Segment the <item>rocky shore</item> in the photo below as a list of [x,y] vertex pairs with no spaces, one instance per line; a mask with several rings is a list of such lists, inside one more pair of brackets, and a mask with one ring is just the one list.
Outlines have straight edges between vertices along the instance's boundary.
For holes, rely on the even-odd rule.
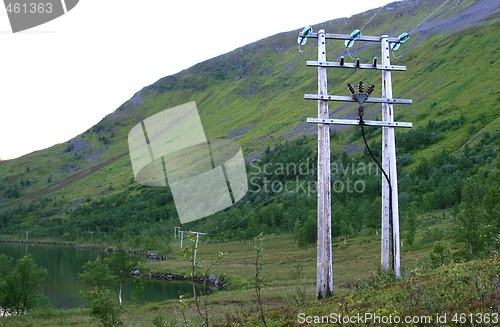
[[[146,277],[155,279],[160,280],[165,280],[169,281],[176,280],[191,280],[191,276],[178,275],[174,274],[162,273],[143,273],[138,270],[130,272],[132,275],[140,277]],[[194,277],[194,281],[200,283],[205,283],[211,287],[216,288],[225,288],[226,284],[215,275],[211,274],[206,278],[198,277]]]
[[6,317],[14,315],[14,313],[12,311],[4,309],[0,307],[0,317]]

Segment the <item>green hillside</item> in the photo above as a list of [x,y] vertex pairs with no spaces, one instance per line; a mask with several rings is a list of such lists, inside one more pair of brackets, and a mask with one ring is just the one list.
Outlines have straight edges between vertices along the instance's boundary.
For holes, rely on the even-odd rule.
[[[0,233],[16,239],[28,227],[34,237],[78,241],[82,239],[82,231],[99,228],[105,239],[112,231],[103,231],[122,219],[140,219],[135,224],[151,224],[146,230],[161,220],[165,229],[179,224],[168,189],[152,189],[139,186],[134,182],[128,150],[127,135],[131,128],[143,119],[168,108],[191,101],[196,102],[208,138],[234,138],[241,144],[246,160],[259,157],[266,151],[270,153],[264,160],[286,163],[315,158],[315,126],[306,124],[305,119],[316,115],[316,102],[302,99],[305,93],[316,93],[317,69],[305,65],[306,60],[316,60],[317,47],[313,38],[298,52],[296,41],[298,30],[273,36],[196,65],[175,75],[165,77],[139,91],[129,100],[84,133],[64,143],[14,159],[0,162]],[[498,71],[498,14],[492,2],[468,0],[450,3],[417,28],[407,43],[392,57],[392,64],[408,66],[407,72],[393,72],[394,97],[413,99],[413,105],[395,106],[396,120],[413,121],[414,127],[411,131],[397,130],[397,145],[402,177],[425,171],[425,164],[439,166],[436,155],[452,162],[472,149],[480,159],[463,171],[462,179],[475,175],[481,168],[490,166],[497,155],[499,123],[498,105],[500,97],[495,79]],[[400,1],[387,6],[364,28],[364,35],[398,34],[416,27],[439,6],[433,1]],[[332,137],[333,160],[350,161],[341,155],[345,151],[355,160],[370,161],[363,154],[364,147],[358,128],[337,128]],[[337,69],[329,72],[329,94],[347,95],[345,84],[362,80],[377,85],[373,96],[379,97],[381,79],[379,71]],[[375,14],[374,10],[345,19],[338,19],[313,26],[315,31],[322,28],[331,33],[348,33],[366,23]],[[283,198],[264,194],[247,196],[235,215],[251,221],[253,209],[257,215],[275,197],[283,211]],[[432,189],[410,185],[402,191],[409,194],[408,203],[418,206],[435,195]],[[351,51],[351,56],[358,56],[362,62],[371,62],[373,56],[379,56],[378,45],[357,44]],[[330,103],[331,117],[352,117],[358,112],[354,105]],[[337,60],[343,54],[343,42],[332,41],[327,44],[328,60]],[[215,228],[231,214],[222,213],[220,217],[206,219],[197,226],[205,230]],[[453,199],[443,205],[430,205],[427,210],[447,209],[459,204],[463,179]],[[288,200],[306,208],[300,222],[314,210],[314,195],[300,201]],[[107,218],[102,215],[94,222],[78,218],[105,207],[113,213]],[[380,149],[380,130],[373,129],[367,133],[374,149]],[[380,107],[370,105],[366,110],[369,117],[380,117]],[[373,194],[366,201],[376,201],[378,182],[373,179]],[[239,221],[230,216],[231,226]],[[77,229],[67,230],[68,223]],[[113,239],[125,235],[120,231]],[[133,201],[141,202],[132,208]],[[292,225],[296,219],[288,218]]]
[[[234,139],[241,144],[247,165],[249,192],[234,206],[203,219],[182,225],[182,229],[205,232],[197,257],[203,262],[195,271],[199,275],[208,267],[227,284],[227,291],[215,291],[209,298],[210,326],[261,326],[264,315],[268,326],[305,326],[334,325],[325,314],[338,313],[348,317],[374,313],[383,319],[393,316],[432,317],[432,325],[481,325],[495,325],[500,311],[499,285],[500,199],[500,92],[497,85],[500,19],[498,3],[488,0],[462,0],[436,3],[432,0],[404,0],[351,17],[328,21],[312,28],[345,35],[365,25],[363,35],[396,35],[411,30],[411,39],[390,57],[392,64],[407,66],[406,72],[392,72],[394,98],[413,99],[412,105],[395,105],[395,120],[413,122],[413,129],[396,129],[401,240],[402,279],[379,271],[381,187],[382,174],[369,155],[358,126],[331,127],[332,203],[332,225],[335,289],[333,298],[314,300],[316,281],[317,196],[316,192],[317,148],[316,125],[306,123],[306,118],[317,116],[317,101],[304,100],[304,94],[317,92],[317,68],[306,66],[306,60],[317,60],[317,41],[310,38],[300,53],[296,41],[300,29],[275,35],[198,64],[143,88],[90,129],[66,142],[13,160],[0,161],[0,240],[20,241],[28,230],[30,240],[128,248],[168,255],[168,260],[142,261],[138,267],[143,273],[189,274],[194,268],[171,235],[180,224],[170,187],[146,187],[135,182],[128,147],[128,132],[143,119],[178,105],[195,101],[208,139]],[[166,326],[203,324],[195,309],[194,298],[152,303],[124,304],[121,315],[127,326]],[[98,326],[98,321],[89,318],[87,308],[66,310],[42,308],[17,317],[0,318],[0,326]],[[374,97],[381,97],[381,71],[332,68],[328,73],[329,95],[348,95],[347,83],[375,84]],[[358,43],[346,53],[342,41],[327,41],[327,59],[335,62],[343,55],[348,63],[359,57],[362,63],[371,63],[374,56],[380,57],[379,44]],[[356,118],[357,105],[329,102],[331,118]],[[375,156],[381,157],[381,129],[366,126],[366,139]],[[258,309],[255,290],[260,259],[263,313]],[[365,116],[371,119],[381,119],[381,106],[366,105]],[[228,256],[212,266],[210,259],[223,251]],[[261,256],[256,235],[265,234]],[[436,322],[445,313],[449,317],[446,324]],[[424,320],[403,325],[428,326]]]

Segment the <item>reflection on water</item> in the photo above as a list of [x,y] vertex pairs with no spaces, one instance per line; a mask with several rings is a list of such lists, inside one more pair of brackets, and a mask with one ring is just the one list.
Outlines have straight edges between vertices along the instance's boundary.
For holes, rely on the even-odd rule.
[[[82,273],[82,267],[87,261],[92,260],[98,256],[108,256],[109,254],[101,251],[85,250],[77,249],[73,247],[48,245],[7,243],[0,243],[0,252],[14,258],[14,261],[29,253],[34,258],[38,265],[45,267],[48,272],[44,289],[49,303],[50,304],[60,308],[74,308],[80,306],[82,302],[79,294],[83,287],[78,277],[78,273]],[[169,299],[178,298],[180,294],[192,294],[192,287],[189,281],[161,281],[144,278],[144,290],[143,301],[161,301]],[[123,297],[124,303],[131,302],[133,297],[135,287],[134,282],[130,280],[125,284]]]

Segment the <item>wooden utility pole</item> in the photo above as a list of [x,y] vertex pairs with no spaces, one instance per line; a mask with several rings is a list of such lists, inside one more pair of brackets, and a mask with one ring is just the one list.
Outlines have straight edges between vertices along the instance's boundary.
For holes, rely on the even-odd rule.
[[[331,194],[330,171],[330,132],[328,124],[318,124],[318,206],[317,210],[318,220],[317,243],[317,298],[326,298],[331,296],[333,292],[332,246],[331,233]],[[327,73],[325,67],[318,67],[318,94],[321,96],[327,96]],[[318,61],[326,61],[326,45],[325,30],[320,30],[318,34]],[[329,119],[328,100],[318,100],[318,118],[323,119]]]
[[[362,36],[355,39],[359,41],[381,42],[382,56],[382,64],[378,66],[376,56],[372,63],[360,63],[359,57],[355,63],[345,63],[343,56],[339,62],[330,62],[326,60],[326,38],[353,41],[352,35],[334,34],[326,34],[323,29],[316,33],[309,33],[307,37],[318,38],[318,61],[307,61],[307,66],[318,66],[318,94],[305,94],[304,99],[318,100],[318,118],[308,118],[306,122],[318,124],[318,217],[317,270],[317,298],[330,297],[333,291],[331,224],[330,146],[329,124],[379,126],[383,128],[383,162],[382,167],[389,177],[390,185],[382,175],[382,226],[381,263],[384,270],[389,271],[390,243],[390,228],[392,224],[393,236],[393,269],[396,276],[400,278],[400,254],[398,195],[394,127],[412,127],[412,123],[402,122],[394,122],[393,104],[412,104],[410,99],[392,99],[391,71],[406,71],[406,66],[390,65],[390,43],[400,42],[399,38],[389,38],[386,34],[380,37],[370,36]],[[382,98],[372,98],[365,94],[358,94],[351,96],[336,96],[327,94],[327,79],[326,68],[378,69],[382,71]],[[364,103],[381,103],[383,119],[379,121],[347,119],[330,119],[328,113],[328,101],[358,102],[361,108]]]
[[196,264],[196,259],[197,251],[198,247],[199,235],[206,235],[206,233],[198,232],[191,232],[196,235],[196,241],[195,246],[193,259]]
[[183,246],[183,238],[184,234],[186,231],[179,230],[178,233],[180,233],[181,237],[180,235],[180,247],[182,250]]
[[174,239],[176,239],[177,235],[181,229],[181,227],[174,227]]
[[[389,226],[392,225],[392,247],[393,257],[392,267],[397,278],[400,278],[400,248],[399,225],[399,216],[398,195],[397,176],[396,157],[394,128],[388,127],[382,127],[382,167],[389,176],[390,182],[390,188],[387,179],[383,178],[382,185],[382,255],[381,261],[384,271],[389,271],[389,241],[390,236]],[[392,98],[392,79],[390,70],[382,70],[382,98],[388,99]],[[389,37],[386,35],[381,35],[381,42],[382,65],[390,66],[390,50]],[[393,104],[389,103],[382,103],[382,121],[394,122]],[[392,222],[389,221],[389,217],[392,213]]]

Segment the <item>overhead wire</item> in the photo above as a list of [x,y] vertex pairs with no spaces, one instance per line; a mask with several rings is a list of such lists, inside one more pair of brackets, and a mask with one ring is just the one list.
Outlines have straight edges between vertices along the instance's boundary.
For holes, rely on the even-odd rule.
[[[443,3],[430,14],[412,29],[408,32],[405,34],[407,34],[406,40],[401,42],[402,43],[406,42],[406,41],[413,32],[425,22],[437,12],[447,3],[449,2],[449,0],[445,0]],[[394,53],[394,51],[391,51],[394,58],[397,59],[401,58],[403,56],[396,56]],[[404,33],[399,36],[400,37],[401,37]],[[396,50],[398,49],[393,49]]]
[[[244,221],[256,210],[263,205],[266,200],[273,194],[276,193],[272,188],[269,193],[260,201],[258,205],[257,205],[248,213],[241,219],[235,224],[231,227],[225,230],[225,232],[229,231],[233,229],[238,226]],[[310,146],[309,148],[296,163],[296,165],[300,164],[305,157],[311,152],[313,146]],[[281,179],[280,183],[284,183],[282,182],[291,174],[293,170],[289,170],[287,174]],[[212,236],[218,236],[222,234],[223,233],[219,233],[214,235]]]
[[[212,233],[220,227],[234,215],[239,207],[243,202],[243,199],[239,201],[237,206],[233,207],[233,209],[231,213],[226,216],[227,217],[223,219],[223,221],[219,223],[216,227],[211,230],[208,234]],[[283,146],[287,141],[289,136],[287,137],[286,137],[285,141],[281,142],[277,150],[274,150],[274,154],[270,161],[265,164],[272,164],[273,161],[276,157]],[[306,108],[301,115],[301,119],[307,109],[307,108]],[[270,195],[272,194],[268,194],[265,198],[264,201]],[[261,203],[256,206],[258,207],[262,204],[262,200]],[[296,164],[300,163],[300,159],[298,163],[296,163]],[[286,178],[288,175],[284,177]],[[254,211],[253,209],[252,212]]]
[[[393,215],[392,200],[392,187],[390,179],[387,173],[382,166],[376,157],[373,153],[367,141],[364,126],[363,111],[361,106],[358,112],[359,114],[359,123],[364,144],[373,161],[374,161],[382,173],[388,185],[389,189],[389,226],[392,226]],[[374,17],[378,15],[383,8],[385,8],[385,4],[384,6],[379,8],[379,9],[361,29],[362,31],[369,23]],[[372,70],[372,72],[368,75],[368,79],[371,79],[376,72],[376,70]],[[345,49],[352,59],[352,57],[349,52],[347,45]],[[379,52],[377,51],[374,53],[376,54]],[[392,265],[394,266],[394,261]],[[373,85],[372,90],[373,92]]]
[[426,21],[431,17],[446,4],[449,0],[446,0],[433,12],[420,23],[411,30],[411,31],[407,33],[410,34],[419,27]]
[[[449,2],[449,0],[446,0],[431,13],[412,29],[407,33],[402,33],[399,37],[402,43],[406,42],[409,38],[409,35],[412,33],[419,27],[424,23],[431,17],[437,13],[445,4]],[[385,6],[383,6],[379,8],[379,9],[363,26],[360,30],[361,31],[378,15]],[[351,54],[348,49],[346,46],[341,54],[342,57],[345,52],[347,52],[351,59],[355,59]],[[394,52],[395,51],[391,51],[393,57],[397,59],[401,58],[401,56],[396,56]],[[369,78],[371,78],[375,72],[376,71],[372,71],[368,77]]]
[[[218,223],[218,225],[206,234],[211,234],[218,229],[227,221],[237,212],[239,207],[245,202],[241,199],[236,206],[232,206],[233,210],[229,213],[225,217],[222,222]],[[283,146],[288,140],[292,134],[291,133],[286,136],[284,141],[280,143],[277,149],[273,150],[274,154],[270,161],[266,164],[271,164],[278,155]],[[257,208],[261,206],[266,199],[272,194],[270,192],[257,206],[252,209],[250,213],[253,213]],[[305,108],[302,112],[299,118],[301,122],[308,108]],[[277,101],[277,98],[273,96],[273,101]],[[230,228],[230,230],[240,224],[239,223],[235,226]],[[205,227],[208,223],[208,218],[205,225]],[[248,219],[248,215],[244,218],[244,219]],[[281,85],[285,83],[284,79]],[[303,56],[299,54],[300,57],[304,57]],[[221,233],[215,235],[217,236],[221,234]],[[278,90],[282,87],[280,86]],[[285,179],[288,175],[284,177]]]
[[[264,120],[266,119],[264,118],[268,116],[269,110],[271,106],[270,104],[276,100],[276,97],[273,96],[271,101],[270,101],[266,107],[266,110],[261,114],[264,115],[263,121]],[[256,49],[254,54],[250,61],[253,62],[257,57],[259,53],[260,52]],[[235,204],[237,205],[232,206],[233,210],[237,209],[241,204],[243,199],[241,199]],[[205,222],[202,227],[206,227],[210,221],[210,216],[206,217]],[[224,198],[227,194],[222,194],[217,203],[221,203]],[[250,147],[256,142],[255,138],[251,143],[246,146]],[[277,89],[280,89],[284,82],[284,80],[283,80],[279,88]],[[275,91],[274,95],[275,94],[279,91]]]
[[[381,6],[375,14],[371,16],[371,18],[365,23],[361,29],[353,31],[353,34],[355,31],[359,31],[359,37],[360,37],[363,30],[381,11],[386,5],[382,6]],[[343,55],[346,51],[351,58],[352,59],[354,59],[351,55],[348,49],[349,48],[348,44],[350,44],[350,42],[355,40],[354,36],[349,42],[346,42],[345,47],[341,56],[343,56]],[[351,47],[354,43],[354,42],[351,45]],[[352,36],[352,33],[351,34]]]
[[[206,233],[210,235],[227,221],[237,212],[240,207],[244,202],[241,198],[236,205],[232,207],[232,209],[220,223],[218,223],[216,227]],[[282,148],[286,143],[292,134],[290,132],[274,151],[274,154],[270,161],[266,164],[271,164],[279,154]],[[272,101],[267,105],[267,109],[264,116],[262,119],[264,121],[268,114],[271,107],[271,103],[278,101],[277,96],[272,96]],[[287,80],[284,78],[274,94],[278,93],[282,86]],[[299,118],[301,122],[308,108],[305,108],[302,112]],[[262,203],[259,203],[251,212],[255,211]],[[204,226],[208,225],[210,219],[207,219]],[[304,56],[299,53],[299,58]],[[271,195],[269,194],[267,195],[265,199]],[[219,233],[215,235],[220,235]],[[249,146],[251,146],[252,142]]]
[[[233,209],[230,214],[227,215],[225,219],[209,232],[207,234],[211,234],[220,227],[234,215],[239,207],[243,202],[242,199],[241,199],[236,206],[233,206]],[[272,163],[279,153],[279,152],[283,146],[288,140],[291,134],[289,134],[285,139],[283,142],[281,142],[278,148],[274,150],[274,154],[270,161],[266,164],[272,164]],[[302,111],[299,121],[301,121],[305,113],[308,109],[309,108],[307,108]],[[258,207],[262,204],[262,200],[257,206]],[[268,196],[269,198],[270,193],[265,197],[264,201]],[[286,178],[288,175],[284,177]],[[253,212],[254,210],[250,211]]]
[[[387,174],[383,169],[380,164],[375,158],[368,145],[365,134],[363,121],[361,117],[360,123],[363,139],[366,147],[369,153],[376,163],[381,170],[389,185],[390,192],[392,195],[392,188],[390,184],[390,180]],[[227,230],[227,231],[231,230],[236,227],[249,217],[252,213],[260,207],[268,197],[272,195],[275,192],[270,192],[267,196],[244,217],[237,223]],[[410,34],[418,28],[444,6],[449,0],[446,0],[435,10],[421,22],[411,30],[408,34]],[[210,234],[224,224],[235,213],[239,205],[244,202],[240,200],[237,206],[233,208],[232,214],[230,214],[209,233]],[[362,30],[380,13],[385,6],[380,7],[376,13],[365,23],[361,29]],[[270,162],[271,163],[275,159],[282,147],[286,142],[291,134],[289,134],[284,141],[279,146]],[[351,59],[354,59],[350,53],[346,45],[342,53],[347,52]],[[312,148],[310,148],[299,161],[299,162],[310,152]],[[264,114],[267,118],[269,111],[270,105]],[[300,47],[301,44],[299,42],[299,53],[302,53],[303,51]],[[290,172],[281,180],[283,181],[287,178]],[[331,112],[330,115],[334,114],[340,111],[340,109],[335,112]],[[301,120],[303,115],[307,109],[307,107],[301,115]],[[373,72],[368,76],[370,77],[376,72]],[[273,100],[276,100],[276,97],[273,97]],[[390,196],[390,201],[392,200],[392,196]],[[205,225],[205,227],[208,222],[208,218]],[[284,82],[283,79],[281,86]],[[392,204],[391,207],[391,212],[392,210]],[[220,235],[220,233],[215,235]]]
[[[362,27],[361,29],[357,30],[357,29],[352,32],[351,35],[357,31],[359,31],[361,37],[361,34],[364,29],[386,6],[386,5],[379,7],[379,9],[375,12],[375,14],[370,17]],[[350,54],[349,47],[345,46],[340,56],[341,59],[346,52],[352,60],[355,60],[360,57],[357,56],[355,59],[351,53]],[[371,78],[375,72],[376,71],[372,71],[367,78]],[[371,57],[375,57],[377,53],[376,49],[375,51],[375,55]],[[345,27],[347,23],[347,20],[344,26]]]
[[374,18],[378,15],[383,8],[385,8],[386,5],[385,5],[381,7],[380,7],[378,11],[366,22],[360,30],[362,31]]

